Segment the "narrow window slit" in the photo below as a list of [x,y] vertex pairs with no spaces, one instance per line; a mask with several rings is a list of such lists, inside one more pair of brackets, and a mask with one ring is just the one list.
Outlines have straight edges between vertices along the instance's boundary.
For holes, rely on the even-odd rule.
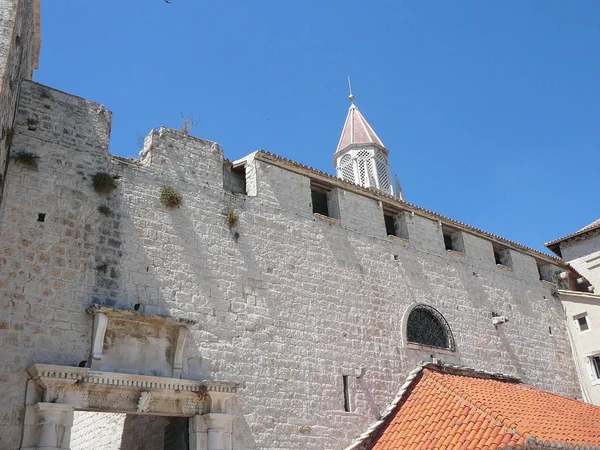
[[345,412],[349,412],[351,411],[350,404],[349,381],[349,377],[348,375],[344,375],[342,376],[343,380],[343,384],[344,402],[344,410]]

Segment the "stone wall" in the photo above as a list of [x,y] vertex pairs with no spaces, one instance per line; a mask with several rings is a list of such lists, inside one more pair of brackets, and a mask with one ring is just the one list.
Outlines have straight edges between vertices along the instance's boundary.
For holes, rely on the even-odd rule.
[[[102,106],[31,82],[23,82],[13,151],[33,151],[39,156],[37,170],[10,162],[5,197],[0,209],[0,287],[1,305],[0,342],[1,380],[10,391],[0,406],[0,448],[17,449],[23,416],[25,369],[35,363],[77,364],[89,359],[92,319],[84,310],[93,303],[132,308],[133,304],[149,305],[198,322],[190,331],[184,357],[183,378],[219,380],[241,383],[235,406],[234,448],[341,449],[383,411],[418,362],[433,357],[478,369],[514,375],[538,387],[573,396],[580,396],[560,302],[552,296],[553,284],[540,281],[535,257],[511,249],[512,269],[496,266],[491,241],[463,231],[465,254],[445,251],[440,223],[418,214],[407,214],[408,241],[386,237],[381,203],[340,187],[333,192],[341,214],[338,222],[312,216],[310,179],[253,155],[246,162],[246,196],[224,189],[223,152],[217,144],[161,127],[147,136],[141,161],[111,157],[107,152],[111,113]],[[408,347],[404,328],[405,312],[416,303],[426,303],[441,311],[453,331],[457,352]],[[105,196],[93,192],[92,175],[105,171],[115,178],[117,189]],[[158,200],[163,186],[177,187],[184,197],[180,209],[168,209]],[[351,412],[345,412],[342,375],[349,375]],[[508,316],[509,322],[494,327],[492,323],[492,313]],[[231,210],[240,218],[233,228],[228,227],[226,215]],[[37,127],[31,127],[30,117],[40,118]]]
[[[35,15],[39,13],[39,0],[0,0],[0,175],[4,178],[6,161],[13,134],[13,123],[19,91],[21,79],[31,79],[37,60],[38,44],[36,40],[36,24]],[[0,178],[0,203],[2,199],[2,189],[3,183]]]
[[172,418],[155,416],[108,413],[76,412],[72,431],[71,444],[71,450],[188,450],[186,418]]

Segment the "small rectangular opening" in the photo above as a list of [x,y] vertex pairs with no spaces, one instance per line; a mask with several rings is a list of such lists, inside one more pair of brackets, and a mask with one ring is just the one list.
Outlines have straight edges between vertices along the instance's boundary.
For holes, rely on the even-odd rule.
[[38,216],[37,221],[40,222],[45,222],[45,220],[46,214],[44,213],[38,213]]
[[384,211],[384,219],[386,230],[386,234],[389,236],[394,236],[399,237],[405,239],[409,239],[408,232],[408,228],[407,223],[406,212],[397,209],[389,205],[384,205],[383,209]]
[[494,251],[494,255],[495,263],[500,265],[502,264],[500,254],[495,248]]
[[386,230],[386,234],[392,236],[397,236],[395,228],[394,217],[390,215],[384,214],[384,219]]
[[240,165],[236,167],[232,166],[232,164],[228,162],[224,162],[223,167],[223,186],[225,190],[234,193],[242,194],[247,195],[246,186],[246,176],[245,165]]
[[313,213],[317,213],[325,216],[329,216],[329,212],[327,194],[324,192],[320,192],[313,190],[311,191],[312,205]]
[[452,238],[450,234],[445,234],[443,235],[444,239],[445,249],[447,250],[451,250],[453,249]]
[[512,259],[511,254],[509,249],[498,244],[494,243],[493,248],[495,263],[502,266],[512,268]]
[[445,249],[454,251],[464,253],[464,245],[462,233],[461,231],[445,225],[442,225],[442,232],[444,241]]
[[348,375],[344,375],[342,376],[343,380],[343,384],[344,404],[344,411],[346,412],[350,412],[351,410],[350,400],[349,385],[349,377]]
[[541,261],[537,261],[538,271],[540,280],[549,282],[553,283],[556,281],[555,278],[556,269],[550,264],[545,264]]
[[313,214],[324,216],[339,220],[340,218],[338,199],[338,190],[326,182],[319,180],[311,179],[311,201]]

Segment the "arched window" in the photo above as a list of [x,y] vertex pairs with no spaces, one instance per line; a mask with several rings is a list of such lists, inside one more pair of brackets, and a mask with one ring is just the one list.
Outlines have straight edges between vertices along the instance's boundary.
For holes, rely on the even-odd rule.
[[410,311],[407,322],[407,339],[409,343],[450,350],[455,352],[455,343],[449,325],[441,314],[435,309],[429,306],[422,304],[418,304]]

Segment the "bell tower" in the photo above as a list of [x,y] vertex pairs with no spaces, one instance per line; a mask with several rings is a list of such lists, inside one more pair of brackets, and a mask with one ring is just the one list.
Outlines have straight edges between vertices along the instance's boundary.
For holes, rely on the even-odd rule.
[[334,164],[339,178],[366,188],[374,188],[391,195],[395,195],[403,200],[397,179],[396,182],[396,195],[391,181],[388,158],[388,150],[354,103],[354,96],[351,92],[349,97],[351,104],[334,157]]

